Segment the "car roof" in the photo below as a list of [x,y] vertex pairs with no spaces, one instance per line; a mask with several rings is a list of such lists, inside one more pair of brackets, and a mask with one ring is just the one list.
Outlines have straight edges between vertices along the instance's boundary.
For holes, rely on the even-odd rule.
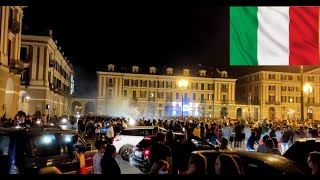
[[295,142],[320,142],[320,138],[298,138],[300,139],[296,139]]
[[160,129],[164,129],[164,128],[156,126],[132,126],[124,129],[126,130],[141,129],[155,129],[153,128],[158,127]]
[[292,162],[293,163],[292,161],[284,157],[277,155],[269,153],[252,152],[248,151],[240,150],[219,150],[221,151],[213,150],[202,150],[198,151],[194,151],[193,153],[200,153],[204,155],[215,154],[228,154],[237,155],[241,157],[246,157],[251,158],[267,163],[272,166],[277,167],[282,165],[286,163]]
[[41,134],[50,132],[51,133],[58,132],[71,133],[78,134],[74,131],[70,130],[64,130],[60,128],[62,127],[56,126],[38,126],[29,128],[16,126],[12,126],[14,127],[0,127],[0,134]]

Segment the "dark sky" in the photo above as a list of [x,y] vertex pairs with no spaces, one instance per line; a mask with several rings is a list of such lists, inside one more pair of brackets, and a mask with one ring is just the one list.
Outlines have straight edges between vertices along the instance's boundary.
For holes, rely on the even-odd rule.
[[[133,65],[140,65],[151,66],[166,65],[174,67],[176,65],[188,67],[200,64],[204,66],[213,66],[222,69],[229,70],[232,76],[240,75],[256,68],[249,67],[235,68],[228,67],[229,61],[229,9],[225,6],[218,6],[202,3],[183,3],[178,1],[174,3],[152,1],[148,3],[113,2],[106,1],[106,5],[98,4],[82,3],[72,4],[60,3],[54,4],[53,1],[49,4],[34,4],[25,9],[23,22],[24,26],[34,33],[45,32],[45,30],[52,29],[54,38],[57,39],[62,48],[73,64],[76,77],[76,93],[81,96],[94,96],[94,91],[96,88],[96,70],[104,68],[111,63],[129,67]],[[294,67],[290,69],[298,69]],[[91,91],[88,91],[88,86]]]
[[182,64],[188,66],[200,64],[204,65],[227,66],[229,55],[228,51],[229,33],[228,8],[223,6],[208,6],[208,4],[176,3],[140,3],[117,3],[108,4],[108,1],[106,6],[90,4],[85,4],[77,3],[77,6],[71,6],[52,3],[48,6],[39,5],[35,4],[25,9],[23,22],[24,26],[28,28],[34,33],[38,33],[49,29],[53,30],[54,39],[57,39],[63,50],[74,65],[77,76],[78,86],[81,79],[81,84],[93,83],[96,77],[94,72],[110,63],[130,66],[135,64],[140,65],[169,65]]

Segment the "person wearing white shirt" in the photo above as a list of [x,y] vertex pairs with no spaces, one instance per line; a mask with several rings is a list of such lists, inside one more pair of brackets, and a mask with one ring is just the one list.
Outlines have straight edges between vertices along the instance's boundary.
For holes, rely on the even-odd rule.
[[102,174],[101,167],[101,159],[103,155],[104,151],[104,145],[102,141],[100,140],[99,140],[95,142],[95,146],[98,151],[93,157],[93,169],[92,173],[95,174]]
[[106,131],[106,135],[108,139],[108,143],[111,144],[113,144],[114,134],[114,130],[113,125],[109,125],[105,128],[107,128]]
[[230,140],[230,136],[231,137],[233,133],[231,128],[228,126],[227,126],[226,122],[224,126],[221,130],[222,134],[222,137],[224,137],[228,140]]
[[101,132],[102,125],[100,121],[99,120],[94,124],[95,132],[95,140],[98,140]]
[[243,143],[245,143],[243,147],[246,147],[247,142],[251,135],[251,129],[249,125],[246,125],[244,129],[245,138],[245,142]]

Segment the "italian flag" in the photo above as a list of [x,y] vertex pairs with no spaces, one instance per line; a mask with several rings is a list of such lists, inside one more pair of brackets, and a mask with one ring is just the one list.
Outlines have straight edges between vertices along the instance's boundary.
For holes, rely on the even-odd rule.
[[269,65],[319,65],[319,7],[315,6],[304,7],[294,6],[284,6],[271,7],[273,6],[259,7],[248,6],[244,7],[230,7],[230,65],[248,66]]

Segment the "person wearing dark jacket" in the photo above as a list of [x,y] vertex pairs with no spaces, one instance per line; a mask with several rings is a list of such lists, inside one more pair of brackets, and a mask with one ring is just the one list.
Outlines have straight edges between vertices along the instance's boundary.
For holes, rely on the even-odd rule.
[[109,175],[120,175],[121,173],[120,167],[119,166],[115,159],[116,155],[116,149],[114,145],[108,144],[105,149],[105,151],[103,156],[101,160],[101,168],[102,174]]

